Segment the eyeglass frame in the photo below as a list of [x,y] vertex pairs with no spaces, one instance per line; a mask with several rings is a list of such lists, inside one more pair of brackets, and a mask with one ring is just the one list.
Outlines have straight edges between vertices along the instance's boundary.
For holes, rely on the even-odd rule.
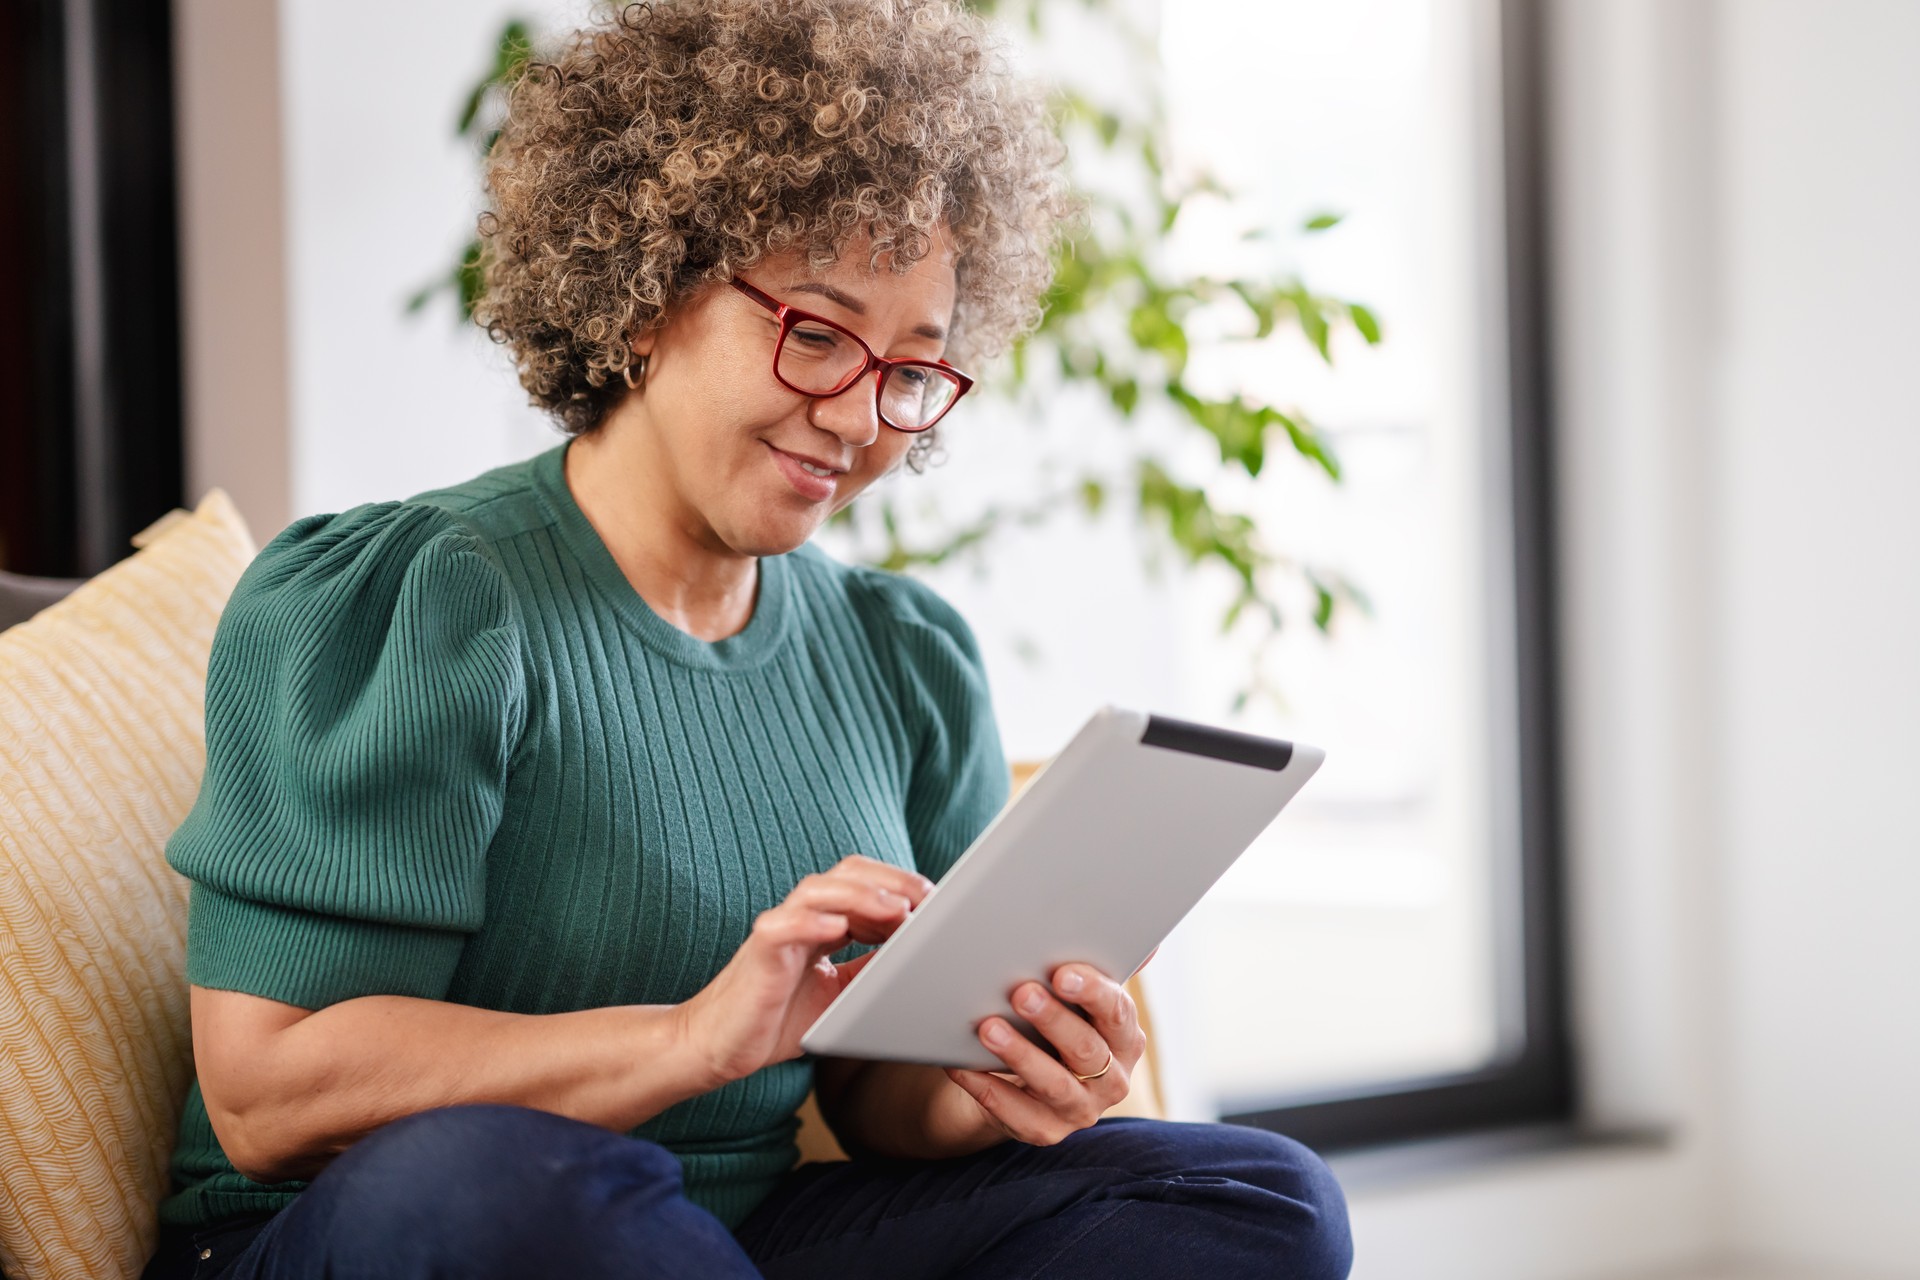
[[[941,359],[889,358],[877,355],[866,342],[844,325],[829,318],[781,302],[741,277],[735,277],[728,282],[756,303],[774,313],[780,324],[772,359],[772,371],[777,381],[790,390],[813,399],[831,398],[844,394],[876,368],[881,371],[875,383],[875,407],[878,420],[890,428],[908,434],[918,434],[930,429],[948,414],[974,385],[974,379]],[[865,362],[846,382],[829,392],[817,393],[804,390],[787,381],[779,371],[780,354],[792,328],[801,321],[813,321],[845,334],[856,343],[865,355]],[[889,419],[882,403],[881,390],[894,367],[912,366],[936,369],[958,381],[958,388],[953,397],[931,420],[919,427],[902,427]]]

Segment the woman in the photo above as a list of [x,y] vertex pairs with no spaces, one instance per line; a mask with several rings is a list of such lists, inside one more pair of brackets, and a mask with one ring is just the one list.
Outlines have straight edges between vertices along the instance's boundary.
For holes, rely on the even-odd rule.
[[[439,491],[297,520],[260,552],[223,613],[208,673],[206,778],[168,857],[192,881],[188,957],[196,1061],[150,1276],[1345,1276],[1350,1253],[1343,1200],[1323,1164],[1284,1137],[1228,1126],[1098,1118],[1124,1095],[1144,1044],[1125,988],[1090,966],[1068,965],[1012,994],[1058,1059],[990,1017],[979,1030],[1003,1074],[802,1057],[797,1038],[1005,802],[1009,785],[979,654],[965,621],[913,579],[837,564],[807,539],[878,477],[921,460],[974,365],[1035,323],[1057,222],[1073,212],[1039,100],[1017,85],[977,20],[933,0],[669,0],[601,20],[519,81],[489,167],[483,321],[570,438],[549,452]],[[853,1161],[794,1167],[794,1113],[811,1086]]]

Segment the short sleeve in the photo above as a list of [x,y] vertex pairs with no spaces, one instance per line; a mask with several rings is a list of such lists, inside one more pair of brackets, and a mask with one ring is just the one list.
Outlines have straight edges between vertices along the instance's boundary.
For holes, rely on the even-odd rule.
[[1010,778],[978,643],[964,618],[933,589],[910,577],[868,570],[879,589],[886,624],[875,637],[884,665],[892,670],[912,751],[906,803],[906,822],[917,870],[937,882],[1006,804],[1010,791]]
[[238,582],[215,630],[206,686],[206,767],[195,803],[166,845],[169,864],[191,880],[186,976],[194,985],[246,992],[312,1009],[370,993],[444,998],[466,937],[483,923],[486,852],[502,817],[508,763],[523,725],[526,698],[517,607],[503,572],[453,514],[425,504],[380,503],[298,520],[265,546]]

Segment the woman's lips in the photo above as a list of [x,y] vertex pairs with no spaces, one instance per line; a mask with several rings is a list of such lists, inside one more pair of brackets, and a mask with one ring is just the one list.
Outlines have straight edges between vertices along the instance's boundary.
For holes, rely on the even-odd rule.
[[839,476],[818,476],[804,469],[797,458],[768,443],[775,464],[794,490],[809,501],[816,502],[828,501],[835,495]]

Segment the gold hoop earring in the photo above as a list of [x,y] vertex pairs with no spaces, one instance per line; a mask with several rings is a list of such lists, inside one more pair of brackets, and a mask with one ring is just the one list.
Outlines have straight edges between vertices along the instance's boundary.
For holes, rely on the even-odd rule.
[[[641,355],[623,367],[622,374],[627,386],[631,389],[638,389],[645,379],[647,356]],[[640,372],[636,382],[634,370],[637,366]]]

